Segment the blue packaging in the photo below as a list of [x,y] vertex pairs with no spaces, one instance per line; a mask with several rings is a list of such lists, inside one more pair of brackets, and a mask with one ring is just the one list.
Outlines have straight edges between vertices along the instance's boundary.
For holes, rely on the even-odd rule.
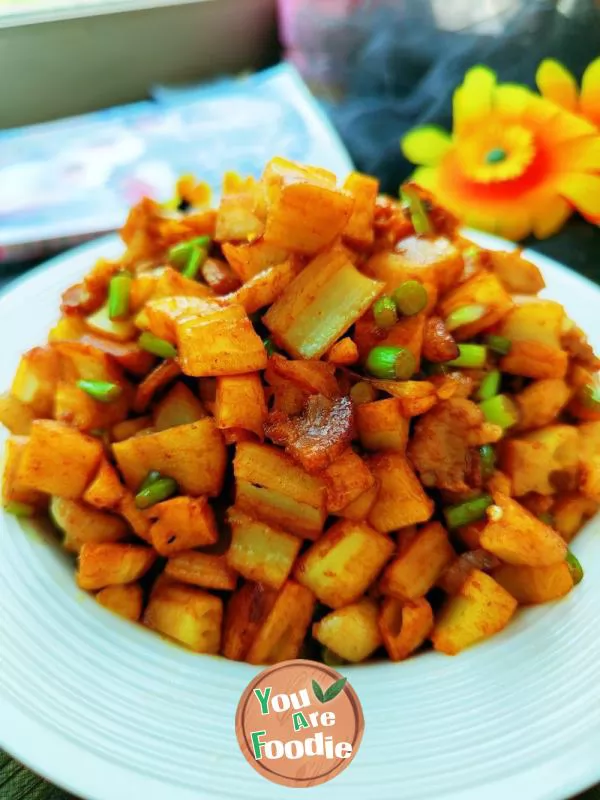
[[152,100],[76,117],[0,133],[0,264],[41,257],[122,226],[130,207],[145,195],[164,201],[171,196],[176,180],[181,174],[191,173],[208,182],[218,195],[224,171],[232,170],[244,175],[260,175],[266,161],[275,154],[328,168],[343,178],[352,168],[349,155],[321,109],[292,65],[284,64],[247,77],[220,79],[207,86],[177,88],[155,87]]

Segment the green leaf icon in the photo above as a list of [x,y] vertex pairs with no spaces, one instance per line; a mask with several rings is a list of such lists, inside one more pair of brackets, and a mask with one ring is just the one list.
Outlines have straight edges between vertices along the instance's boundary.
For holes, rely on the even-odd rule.
[[328,702],[334,699],[343,689],[347,681],[347,677],[343,677],[334,682],[326,691],[324,694],[324,698],[323,702]]
[[322,703],[326,702],[325,701],[324,695],[323,691],[317,681],[313,679],[312,682],[312,688],[316,698]]

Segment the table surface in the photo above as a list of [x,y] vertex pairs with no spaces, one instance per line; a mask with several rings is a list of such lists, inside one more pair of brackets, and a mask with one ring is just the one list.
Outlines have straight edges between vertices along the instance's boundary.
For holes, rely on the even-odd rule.
[[[551,239],[544,242],[527,243],[535,249],[567,265],[600,284],[600,229],[586,223],[582,220],[576,219],[571,221],[561,233]],[[0,749],[0,800],[75,800],[73,796],[52,785],[18,763]],[[10,271],[9,275],[0,276],[0,291],[8,287],[13,279],[23,271],[17,267]],[[600,783],[599,785],[573,800],[600,800]]]

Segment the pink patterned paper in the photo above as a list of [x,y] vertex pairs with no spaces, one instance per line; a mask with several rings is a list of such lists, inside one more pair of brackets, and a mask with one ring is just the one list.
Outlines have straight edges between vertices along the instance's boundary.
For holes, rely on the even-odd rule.
[[301,15],[304,18],[313,17],[315,27],[319,27],[319,17],[328,21],[345,17],[349,13],[361,5],[365,5],[368,0],[279,0],[279,8],[280,28],[282,40],[286,47],[295,49],[297,45],[298,21]]

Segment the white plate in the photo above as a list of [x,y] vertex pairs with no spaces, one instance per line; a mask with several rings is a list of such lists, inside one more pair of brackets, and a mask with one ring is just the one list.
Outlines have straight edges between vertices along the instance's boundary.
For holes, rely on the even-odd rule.
[[[0,518],[0,745],[33,769],[86,800],[192,800],[236,798],[298,798],[297,791],[272,785],[251,770],[238,748],[233,728],[237,701],[256,668],[196,654],[169,645],[154,634],[116,618],[75,587],[71,561],[37,532],[6,515]],[[380,663],[346,670],[362,702],[367,726],[362,746],[351,766],[331,783],[310,790],[311,797],[376,800],[562,800],[600,780],[600,640],[597,621],[600,604],[600,523],[591,523],[573,546],[586,571],[585,581],[563,601],[522,613],[501,635],[452,659],[432,652],[400,664]],[[0,387],[7,387],[22,351],[42,342],[56,316],[60,291],[76,280],[101,256],[115,255],[119,245],[113,237],[56,259],[22,280],[0,299]],[[543,256],[532,257],[543,269],[548,285],[547,295],[558,298],[600,347],[600,289]],[[477,235],[483,245],[504,246],[500,241]]]

